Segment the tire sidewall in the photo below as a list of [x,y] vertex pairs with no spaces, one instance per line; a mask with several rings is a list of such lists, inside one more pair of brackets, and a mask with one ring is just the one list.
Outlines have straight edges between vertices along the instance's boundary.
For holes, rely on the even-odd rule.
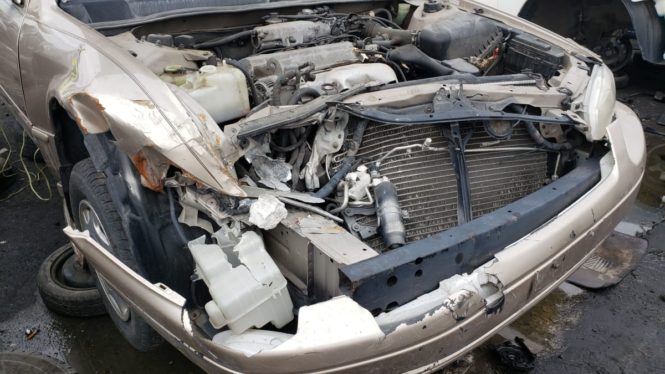
[[74,255],[73,248],[69,245],[57,249],[44,260],[37,273],[37,285],[43,302],[49,309],[57,313],[73,317],[89,317],[102,315],[106,314],[106,310],[97,287],[85,288],[79,288],[71,287],[63,283],[57,273],[59,271],[58,267],[62,266],[68,258]]
[[[119,215],[110,199],[105,181],[94,186],[89,179],[90,173],[94,168],[90,159],[86,159],[75,165],[70,178],[70,200],[72,215],[77,228],[81,228],[79,211],[81,201],[86,200],[98,216],[110,244],[109,248],[105,248],[126,265],[141,276],[145,275],[137,261],[131,249]],[[108,313],[116,326],[134,348],[144,352],[159,345],[160,337],[135,311],[132,304],[122,294],[121,296],[129,306],[129,318],[126,322],[117,314],[101,284],[99,273],[95,270],[93,265],[89,264],[90,268],[94,275],[98,290]],[[96,178],[104,175],[96,171]],[[100,194],[107,198],[103,202]],[[107,287],[113,287],[107,281]],[[84,173],[79,173],[82,169]],[[120,293],[114,288],[116,293]]]

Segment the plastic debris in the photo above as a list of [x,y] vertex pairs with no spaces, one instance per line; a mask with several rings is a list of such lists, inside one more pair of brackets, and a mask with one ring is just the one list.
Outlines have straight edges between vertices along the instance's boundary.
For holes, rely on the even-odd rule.
[[287,211],[283,202],[274,196],[270,195],[261,195],[255,203],[251,205],[250,210],[249,222],[262,229],[267,230],[275,228],[279,223],[282,220],[287,217]]
[[282,191],[290,191],[290,189],[284,182],[291,180],[291,165],[283,161],[273,159],[263,156],[259,156],[253,161],[254,170],[259,178],[259,182],[267,187]]
[[496,353],[500,356],[501,363],[510,369],[514,372],[529,372],[535,368],[535,356],[529,349],[521,338],[515,337],[515,343],[507,341],[495,348]]
[[33,339],[39,332],[41,330],[38,328],[29,328],[25,330],[26,339],[29,340]]

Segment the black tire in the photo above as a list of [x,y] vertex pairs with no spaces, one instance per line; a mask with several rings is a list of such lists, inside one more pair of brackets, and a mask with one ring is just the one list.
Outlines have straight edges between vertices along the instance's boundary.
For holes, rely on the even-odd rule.
[[39,269],[37,276],[37,284],[42,300],[48,309],[57,313],[73,317],[89,317],[103,315],[107,313],[99,292],[96,287],[77,287],[67,284],[62,274],[62,268],[66,261],[74,255],[74,249],[68,244],[57,249],[45,259]]
[[[70,201],[74,220],[79,228],[81,228],[81,221],[80,217],[81,209],[92,209],[99,221],[108,244],[107,249],[126,265],[139,274],[145,276],[144,272],[132,250],[128,239],[122,225],[122,221],[108,192],[105,175],[97,170],[90,159],[85,159],[74,165],[70,178]],[[97,272],[97,286],[110,317],[120,332],[133,347],[141,351],[148,351],[156,348],[163,343],[163,339],[135,312],[128,307],[126,317],[121,316],[120,312],[114,308],[118,301],[125,302]],[[102,245],[104,240],[95,238]],[[115,299],[116,303],[112,303]]]

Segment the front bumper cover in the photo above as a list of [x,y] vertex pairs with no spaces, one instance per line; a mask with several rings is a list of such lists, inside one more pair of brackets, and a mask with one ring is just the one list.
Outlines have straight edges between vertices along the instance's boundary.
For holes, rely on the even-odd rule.
[[[580,198],[539,228],[494,255],[493,259],[476,270],[492,275],[500,282],[505,300],[501,311],[491,315],[486,313],[481,295],[471,292],[464,293],[466,302],[459,305],[465,308],[464,319],[452,309],[443,307],[402,323],[390,331],[381,331],[372,327],[355,335],[350,334],[337,341],[323,339],[304,345],[291,344],[287,349],[275,349],[250,356],[215,344],[198,333],[192,325],[182,297],[161,284],[150,284],[94,242],[88,235],[67,227],[64,232],[93,265],[130,303],[132,307],[169,341],[193,361],[208,371],[271,373],[284,372],[317,372],[348,371],[381,372],[388,370],[395,372],[425,372],[447,365],[461,355],[477,346],[532,307],[577,269],[590,254],[611,232],[634,201],[644,171],[645,145],[640,121],[628,107],[617,103],[616,119],[607,129],[612,151],[601,160],[601,180]],[[367,317],[350,310],[348,316],[337,316],[340,322],[346,318]],[[306,332],[307,326],[300,325],[294,340]],[[324,324],[327,316],[319,315]]]

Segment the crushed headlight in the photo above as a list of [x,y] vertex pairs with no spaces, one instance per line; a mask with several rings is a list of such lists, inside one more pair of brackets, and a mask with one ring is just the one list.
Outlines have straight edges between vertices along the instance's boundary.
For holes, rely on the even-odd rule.
[[605,64],[601,65],[596,65],[593,69],[589,83],[586,90],[583,102],[583,117],[589,128],[586,134],[588,141],[601,140],[605,135],[607,126],[612,122],[616,100],[616,92],[614,76],[612,72]]

